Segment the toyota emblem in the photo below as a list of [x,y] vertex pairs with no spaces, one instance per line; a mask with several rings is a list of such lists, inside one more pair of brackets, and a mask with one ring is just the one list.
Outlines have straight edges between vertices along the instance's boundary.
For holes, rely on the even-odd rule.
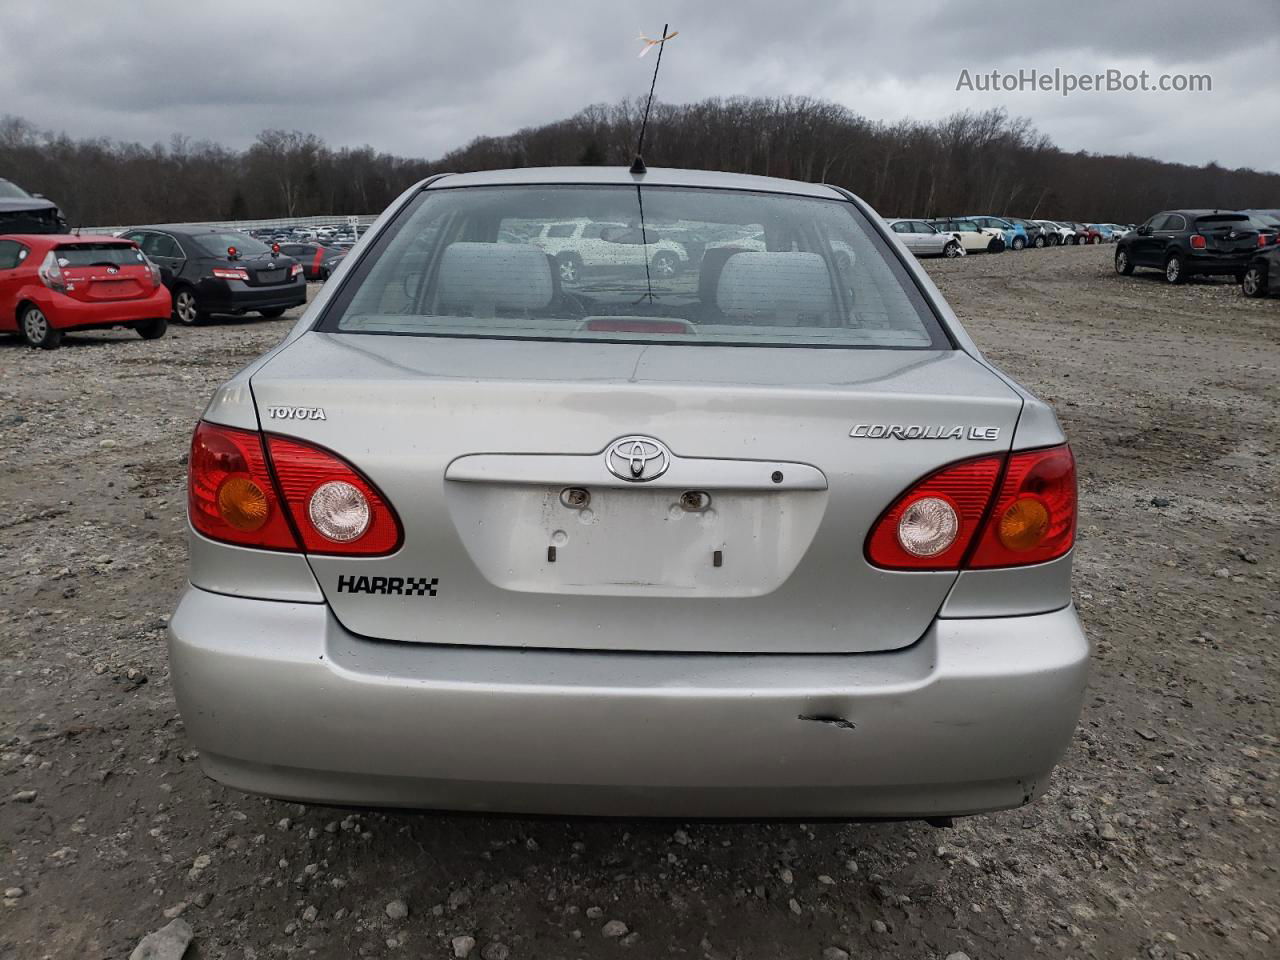
[[605,455],[606,466],[611,473],[621,479],[633,482],[648,482],[662,476],[670,466],[671,454],[667,447],[656,439],[645,436],[627,436],[616,441],[607,448]]

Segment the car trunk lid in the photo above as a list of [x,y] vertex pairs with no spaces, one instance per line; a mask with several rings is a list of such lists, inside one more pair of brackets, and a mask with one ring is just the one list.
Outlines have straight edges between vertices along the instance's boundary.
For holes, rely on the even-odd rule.
[[[955,579],[952,572],[890,572],[870,566],[862,552],[868,531],[884,509],[919,477],[958,459],[1007,450],[1022,401],[1003,381],[974,359],[959,351],[778,349],[541,342],[308,333],[256,373],[251,384],[264,429],[324,446],[351,461],[388,497],[404,525],[404,545],[390,557],[308,557],[333,612],[350,631],[375,638],[411,642],[594,649],[739,652],[872,651],[909,646],[925,632]],[[647,476],[655,440],[669,456],[664,474]],[[639,482],[628,478],[634,456],[641,460]]]
[[53,251],[65,279],[67,296],[85,303],[136,299],[151,295],[155,288],[150,269],[135,246],[126,242],[114,243],[95,241],[78,244],[60,244]]

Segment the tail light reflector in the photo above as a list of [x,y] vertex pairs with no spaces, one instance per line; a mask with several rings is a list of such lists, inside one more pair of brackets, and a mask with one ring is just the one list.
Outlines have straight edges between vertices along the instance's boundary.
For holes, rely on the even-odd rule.
[[1194,249],[1202,250],[1206,248],[1207,244],[1206,238],[1203,235],[1195,234],[1190,237],[1190,246]]
[[201,422],[193,435],[188,467],[188,512],[193,528],[208,538],[245,546],[276,550],[297,551],[298,543],[275,489],[267,464],[259,432],[237,429]]
[[989,519],[966,566],[973,568],[1004,567],[1042,563],[1064,555],[1073,547],[1077,514],[1077,497],[1075,463],[1069,446],[1064,446],[1012,454]]
[[993,455],[953,464],[926,477],[901,496],[878,520],[867,541],[866,555],[873,565],[890,569],[936,570],[957,569],[982,521],[1004,461],[1004,455]]
[[1069,446],[1062,446],[1007,455],[988,456],[952,464],[922,479],[894,502],[873,527],[866,544],[867,560],[877,567],[901,570],[951,570],[1018,566],[1042,563],[1062,556],[1073,547],[1077,512],[1075,465]]
[[393,553],[402,543],[402,527],[395,512],[376,487],[347,462],[329,451],[290,438],[268,435],[267,440],[271,463],[305,550],[309,553],[374,556]]

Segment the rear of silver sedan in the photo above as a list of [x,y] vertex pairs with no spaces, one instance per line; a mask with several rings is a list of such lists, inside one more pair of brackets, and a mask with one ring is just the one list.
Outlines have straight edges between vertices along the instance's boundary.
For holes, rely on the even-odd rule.
[[[221,387],[196,431],[190,460],[191,582],[170,623],[171,673],[188,732],[210,776],[245,791],[316,802],[590,815],[716,817],[941,817],[1019,806],[1041,793],[1077,722],[1090,652],[1069,597],[1075,521],[1075,466],[1052,412],[985,362],[914,261],[860,201],[831,187],[716,174],[583,168],[446,176],[411,189],[359,245],[284,344]],[[601,272],[568,271],[530,241],[548,223],[586,220],[596,243],[617,243]],[[651,269],[654,255],[683,243],[688,265],[674,277]]]

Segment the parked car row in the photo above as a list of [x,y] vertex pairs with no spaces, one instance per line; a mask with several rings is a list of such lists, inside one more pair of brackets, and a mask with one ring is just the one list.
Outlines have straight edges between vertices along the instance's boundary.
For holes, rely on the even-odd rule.
[[1198,209],[1177,209],[1160,212],[1118,239],[1114,258],[1115,272],[1129,277],[1138,268],[1159,269],[1170,284],[1180,284],[1194,276],[1232,276],[1241,284],[1242,292],[1249,297],[1261,297],[1280,290],[1280,211],[1255,210],[1241,211]]

